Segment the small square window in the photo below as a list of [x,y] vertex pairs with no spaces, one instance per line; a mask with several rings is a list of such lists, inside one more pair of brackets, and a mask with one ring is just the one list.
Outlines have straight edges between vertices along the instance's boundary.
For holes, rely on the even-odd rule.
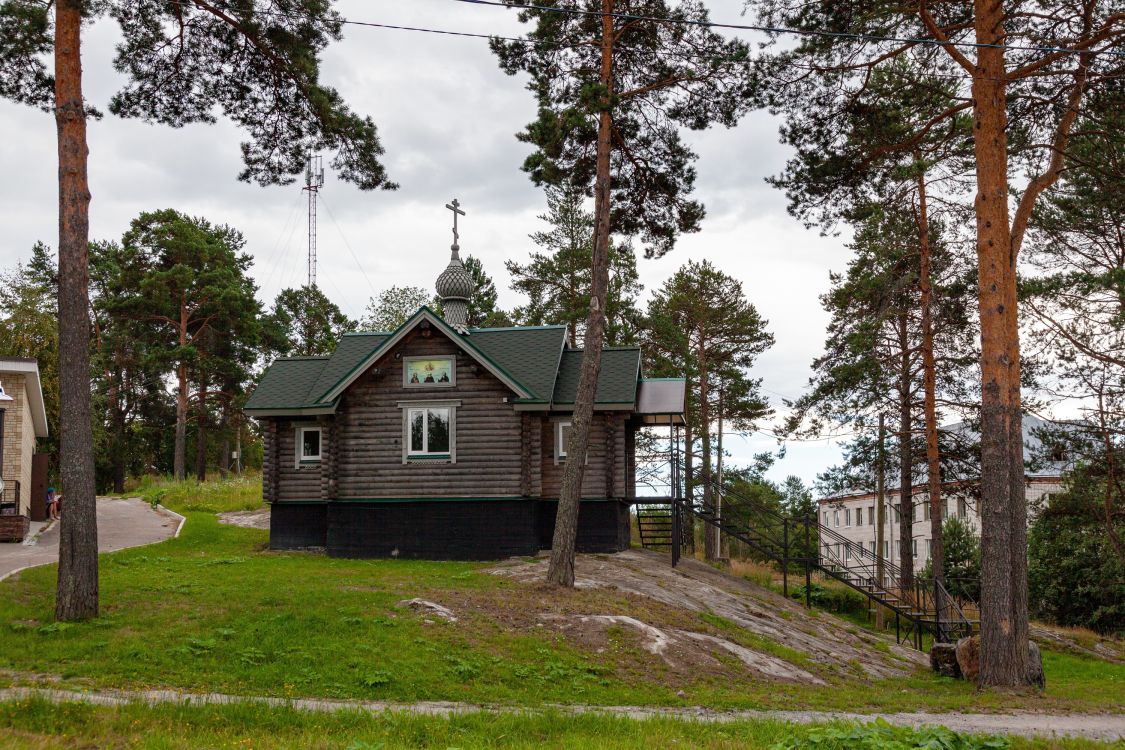
[[297,459],[300,464],[318,463],[321,459],[322,448],[321,429],[317,427],[306,427],[297,429]]
[[569,441],[571,432],[572,424],[571,420],[563,420],[556,423],[556,456],[560,459],[565,459],[567,456],[567,448]]

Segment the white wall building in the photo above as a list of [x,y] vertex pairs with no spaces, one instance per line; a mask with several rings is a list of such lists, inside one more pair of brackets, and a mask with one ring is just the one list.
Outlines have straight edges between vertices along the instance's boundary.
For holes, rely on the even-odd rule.
[[[846,561],[853,557],[872,555],[876,550],[876,493],[857,493],[819,499],[820,522],[851,542],[850,548],[837,540],[823,540],[822,544],[834,548],[822,550],[826,558]],[[913,489],[913,513],[911,534],[915,571],[920,571],[930,557],[932,541],[929,493],[925,485],[916,485]],[[899,509],[899,490],[887,488],[886,495],[884,545],[881,556],[897,566],[901,560],[901,519]],[[943,487],[945,518],[956,516],[964,519],[980,533],[980,517],[976,502],[961,484],[950,483]],[[1026,494],[1029,508],[1047,495],[1061,491],[1061,477],[1057,474],[1031,474],[1027,475]]]

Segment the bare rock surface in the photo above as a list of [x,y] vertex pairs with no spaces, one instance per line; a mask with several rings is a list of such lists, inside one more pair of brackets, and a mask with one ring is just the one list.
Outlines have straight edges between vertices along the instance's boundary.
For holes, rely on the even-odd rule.
[[218,518],[220,523],[246,528],[263,529],[267,531],[270,527],[270,507],[266,507],[249,511],[239,511],[219,513]]
[[458,619],[452,610],[440,604],[419,598],[400,601],[396,604],[396,608],[408,608],[426,614],[431,614],[447,622],[455,623]]
[[[767,589],[694,560],[685,559],[673,570],[668,556],[639,549],[608,555],[579,554],[576,561],[576,587],[587,589],[613,589],[648,598],[689,613],[708,613],[746,632],[743,637],[693,632],[683,628],[661,630],[665,640],[655,639],[646,627],[660,627],[660,623],[629,623],[601,621],[600,625],[627,625],[641,634],[642,642],[661,647],[666,660],[692,658],[684,652],[689,647],[702,652],[701,661],[708,653],[734,655],[750,670],[765,677],[823,685],[820,674],[847,677],[887,678],[908,675],[929,665],[926,656],[823,612],[808,613],[803,606]],[[532,561],[514,558],[487,569],[491,573],[533,586],[543,582],[548,560],[541,558]]]

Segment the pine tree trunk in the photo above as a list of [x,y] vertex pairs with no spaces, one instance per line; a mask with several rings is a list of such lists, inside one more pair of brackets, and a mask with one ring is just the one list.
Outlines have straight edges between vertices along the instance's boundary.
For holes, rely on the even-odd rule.
[[[884,562],[890,555],[884,555],[884,545],[886,533],[886,503],[885,480],[886,472],[885,449],[885,415],[880,413],[879,418],[876,474],[876,500],[877,504],[876,517],[876,579],[879,587],[886,587]],[[884,627],[884,609],[876,604],[876,625],[879,630]]]
[[[704,509],[717,517],[719,512],[715,506],[715,494],[713,484],[711,454],[710,414],[708,368],[704,345],[706,333],[701,330],[696,332],[699,337],[699,345],[697,351],[697,364],[699,375],[699,410],[701,430],[701,465],[702,499]],[[703,524],[705,560],[713,561],[721,557],[719,529],[710,524]]]
[[927,474],[931,527],[931,569],[935,583],[944,583],[944,555],[942,522],[944,513],[940,473],[940,461],[936,407],[936,371],[933,334],[932,253],[928,229],[928,214],[925,173],[918,175],[918,224],[920,248],[920,275],[919,279],[921,315],[924,392],[924,414],[926,441]]
[[198,481],[202,482],[206,480],[207,436],[207,379],[201,378],[199,399],[197,413],[196,465],[196,474]]
[[1028,683],[1028,638],[1026,561],[1026,509],[1023,484],[1018,332],[1013,244],[1009,225],[1006,92],[1004,6],[989,0],[974,1],[978,60],[973,85],[974,113],[974,143],[977,171],[976,203],[982,359],[981,474],[981,537],[982,547],[980,684],[1010,686]]
[[576,537],[584,470],[605,331],[605,310],[608,288],[608,258],[610,227],[610,200],[613,72],[612,59],[614,39],[613,20],[614,0],[602,0],[601,81],[605,91],[599,118],[596,161],[595,202],[595,225],[591,295],[580,377],[574,408],[547,577],[547,582],[560,586],[573,587]]
[[173,470],[174,478],[178,481],[183,481],[186,477],[186,427],[188,403],[187,365],[181,362],[177,367],[177,383],[176,420],[174,442]]
[[57,0],[55,15],[55,95],[59,169],[59,289],[58,294],[60,411],[64,416],[60,426],[60,475],[65,503],[60,527],[59,560],[55,617],[62,622],[97,617],[99,608],[96,504],[90,395],[90,349],[88,244],[90,195],[87,172],[88,152],[81,66],[81,0]]
[[1027,644],[1027,514],[1024,496],[1023,439],[1019,409],[1019,334],[1016,316],[1016,274],[1008,217],[1008,177],[1007,100],[1004,45],[1003,7],[987,0],[975,0],[976,39],[980,44],[973,87],[974,112],[973,142],[976,159],[976,256],[980,278],[981,364],[981,685],[1025,685],[1028,677]]
[[898,391],[900,420],[898,433],[900,480],[899,484],[900,536],[900,587],[905,592],[912,592],[914,584],[913,527],[913,484],[912,423],[911,354],[909,346],[907,311],[899,312],[898,331],[901,356]]

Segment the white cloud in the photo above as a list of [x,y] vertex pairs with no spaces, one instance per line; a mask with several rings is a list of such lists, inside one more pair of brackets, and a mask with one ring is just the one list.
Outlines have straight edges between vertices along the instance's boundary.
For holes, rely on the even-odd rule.
[[[319,280],[326,293],[357,317],[375,291],[394,284],[430,287],[447,260],[450,235],[446,201],[458,195],[468,212],[462,231],[463,249],[480,258],[497,281],[502,303],[512,307],[519,299],[507,288],[503,260],[526,257],[544,198],[519,169],[530,148],[513,137],[534,115],[535,105],[522,80],[503,75],[483,40],[348,26],[345,40],[325,53],[323,77],[360,113],[371,115],[381,130],[390,176],[403,187],[396,193],[363,193],[329,175],[319,216]],[[646,289],[655,289],[689,258],[706,258],[741,280],[746,294],[769,321],[778,343],[755,367],[774,401],[799,395],[822,344],[826,321],[817,296],[827,288],[829,268],[841,268],[846,261],[842,240],[817,236],[785,213],[786,198],[763,181],[782,167],[788,151],[777,142],[777,122],[767,113],[752,113],[736,128],[687,136],[700,155],[697,194],[709,211],[701,233],[687,237],[664,259],[638,262]],[[103,239],[119,237],[137,213],[168,206],[241,229],[255,258],[253,273],[265,301],[305,278],[305,210],[299,185],[266,189],[238,182],[240,133],[228,122],[175,129],[108,117],[90,124],[91,235]],[[0,101],[0,160],[7,176],[0,185],[6,221],[0,266],[11,266],[27,256],[34,240],[57,244],[55,128],[50,115]],[[374,4],[351,0],[338,6],[349,19],[507,35],[520,33],[514,12],[436,0]],[[104,20],[86,31],[84,61],[88,101],[101,109],[121,81],[111,67],[116,27]],[[792,472],[810,481],[840,453],[828,442],[795,445],[770,474],[779,479]],[[727,441],[738,463],[760,450],[777,450],[772,438]],[[738,20],[741,0],[711,2],[713,18]]]

